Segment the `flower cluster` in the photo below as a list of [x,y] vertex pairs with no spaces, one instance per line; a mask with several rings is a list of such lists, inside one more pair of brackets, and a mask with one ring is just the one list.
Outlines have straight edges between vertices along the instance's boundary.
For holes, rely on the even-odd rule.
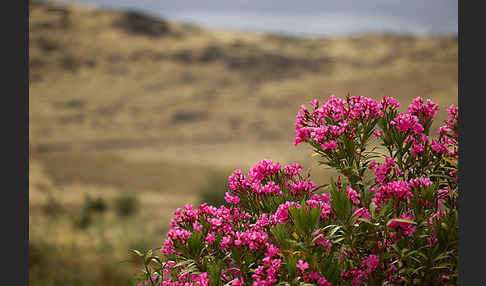
[[[347,95],[345,99],[332,96],[320,105],[318,100],[311,100],[312,111],[302,105],[296,116],[294,144],[309,143],[321,161],[341,174],[335,182],[331,177],[329,184],[318,187],[298,163],[283,165],[266,159],[258,162],[246,172],[237,169],[228,177],[228,189],[224,196],[226,204],[218,207],[202,204],[198,207],[188,205],[175,211],[165,240],[158,256],[152,253],[140,254],[144,259],[144,273],[139,285],[182,286],[249,285],[256,286],[313,284],[318,285],[440,285],[457,283],[457,147],[458,109],[454,105],[449,108],[446,123],[438,129],[438,136],[433,138],[428,135],[431,124],[438,111],[438,106],[433,101],[415,97],[405,113],[399,113],[400,102],[389,96],[378,102],[370,98]],[[374,150],[370,145],[379,146],[383,149]]]
[[415,115],[407,114],[400,113],[390,124],[393,126],[395,126],[397,130],[403,133],[417,134],[419,135],[423,133],[424,129],[424,127],[419,122],[419,120]]
[[227,203],[247,209],[258,208],[264,208],[267,212],[275,211],[278,205],[288,201],[300,200],[304,198],[309,198],[313,190],[317,188],[316,184],[310,180],[310,173],[304,176],[302,168],[299,164],[295,163],[282,167],[281,165],[270,160],[265,159],[259,162],[249,170],[246,176],[241,170],[237,169],[229,176],[228,181],[229,190],[225,194],[225,199]]
[[408,114],[421,118],[421,123],[426,124],[435,117],[436,112],[439,110],[439,105],[435,103],[432,100],[428,99],[427,100],[425,105],[421,97],[416,97],[418,98],[414,98],[408,108]]
[[295,123],[296,131],[296,135],[293,142],[295,146],[302,142],[312,142],[319,145],[323,151],[328,150],[335,150],[338,146],[338,142],[341,137],[355,138],[360,126],[350,123],[360,123],[365,126],[367,122],[373,121],[383,116],[382,110],[383,108],[382,104],[377,102],[370,98],[359,96],[348,96],[344,99],[338,98],[332,95],[329,100],[319,107],[319,102],[316,100],[309,102],[314,108],[311,113],[303,104],[297,114]]

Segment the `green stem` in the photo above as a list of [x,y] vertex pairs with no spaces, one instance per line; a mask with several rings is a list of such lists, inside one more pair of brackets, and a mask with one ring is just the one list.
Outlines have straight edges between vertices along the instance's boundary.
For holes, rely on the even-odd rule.
[[144,263],[145,268],[147,277],[148,277],[148,279],[151,283],[152,286],[155,286],[151,278],[152,278],[150,274],[150,270],[149,272],[147,265]]

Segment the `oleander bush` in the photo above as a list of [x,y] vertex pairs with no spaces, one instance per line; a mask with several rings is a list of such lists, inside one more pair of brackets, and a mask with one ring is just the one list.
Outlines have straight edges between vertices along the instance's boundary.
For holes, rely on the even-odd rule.
[[399,111],[400,103],[391,97],[385,97],[379,102],[367,97],[347,95],[344,99],[333,96],[321,104],[316,100],[311,100],[309,108],[302,105],[296,116],[294,146],[303,143],[310,144],[320,163],[338,171],[341,175],[326,185],[318,186],[310,180],[310,170],[305,171],[296,163],[284,166],[269,160],[260,161],[247,172],[236,169],[228,179],[228,190],[224,196],[225,204],[218,207],[202,203],[198,208],[188,205],[175,211],[167,237],[162,247],[143,253],[135,251],[145,261],[139,279],[141,285],[314,285],[456,285],[458,280],[457,261],[457,241],[458,215],[457,211],[458,109],[453,105],[448,108],[448,118],[435,137],[428,134],[438,107],[433,101],[415,97],[405,114]]

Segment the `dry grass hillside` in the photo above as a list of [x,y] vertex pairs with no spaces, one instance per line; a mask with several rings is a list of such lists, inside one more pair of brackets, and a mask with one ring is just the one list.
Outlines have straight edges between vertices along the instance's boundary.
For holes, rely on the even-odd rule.
[[395,96],[407,104],[414,96],[426,96],[435,100],[443,106],[457,102],[457,39],[453,37],[440,38],[379,35],[367,35],[351,37],[302,38],[205,30],[193,26],[171,23],[132,12],[125,13],[90,9],[83,7],[35,3],[31,5],[30,20],[30,136],[33,152],[46,153],[57,151],[88,152],[121,151],[131,158],[137,157],[220,164],[247,165],[264,156],[276,156],[285,161],[292,153],[280,156],[280,151],[291,149],[292,125],[298,106],[314,98],[324,98],[330,94],[343,95],[348,93],[379,98],[385,95]]
[[[107,11],[72,5],[32,2],[30,6],[30,63],[29,126],[31,150],[30,191],[31,284],[36,285],[96,285],[103,276],[105,285],[122,285],[113,261],[123,260],[130,248],[160,245],[170,212],[185,203],[197,203],[200,190],[223,186],[225,178],[233,168],[246,169],[264,157],[284,163],[295,161],[313,169],[313,177],[319,183],[327,181],[329,172],[323,171],[309,155],[310,149],[305,146],[292,147],[293,123],[298,106],[315,98],[324,99],[333,93],[342,97],[347,93],[378,98],[385,95],[397,97],[405,106],[416,96],[430,97],[443,107],[438,119],[445,119],[445,106],[457,102],[458,84],[458,43],[456,37],[420,37],[383,35],[307,38],[210,30],[154,18],[135,12]],[[105,199],[109,211],[84,231],[76,228],[88,195]],[[130,220],[116,218],[116,199],[125,194],[136,194],[142,209]],[[48,244],[59,250],[59,254],[42,253]],[[58,272],[60,262],[64,271]],[[106,277],[114,277],[111,284]]]

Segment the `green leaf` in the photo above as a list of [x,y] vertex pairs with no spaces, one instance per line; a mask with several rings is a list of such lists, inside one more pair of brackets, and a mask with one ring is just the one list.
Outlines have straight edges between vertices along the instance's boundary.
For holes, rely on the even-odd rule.
[[385,215],[390,209],[391,211],[392,205],[392,200],[390,199],[387,204],[384,205],[380,211],[379,214],[380,217]]
[[134,250],[132,251],[138,255],[138,256],[142,257],[145,255],[140,252],[141,251],[135,250]]
[[376,207],[377,207],[375,203],[373,202],[371,202],[369,206],[371,217],[372,218],[376,217],[375,216]]
[[394,219],[390,219],[387,223],[386,226],[390,226],[388,225],[391,224],[393,222],[403,222],[407,223],[416,224],[416,222],[409,220],[405,219],[393,218]]
[[337,225],[330,231],[329,236],[333,236],[336,232],[342,228],[342,226],[338,225]]

